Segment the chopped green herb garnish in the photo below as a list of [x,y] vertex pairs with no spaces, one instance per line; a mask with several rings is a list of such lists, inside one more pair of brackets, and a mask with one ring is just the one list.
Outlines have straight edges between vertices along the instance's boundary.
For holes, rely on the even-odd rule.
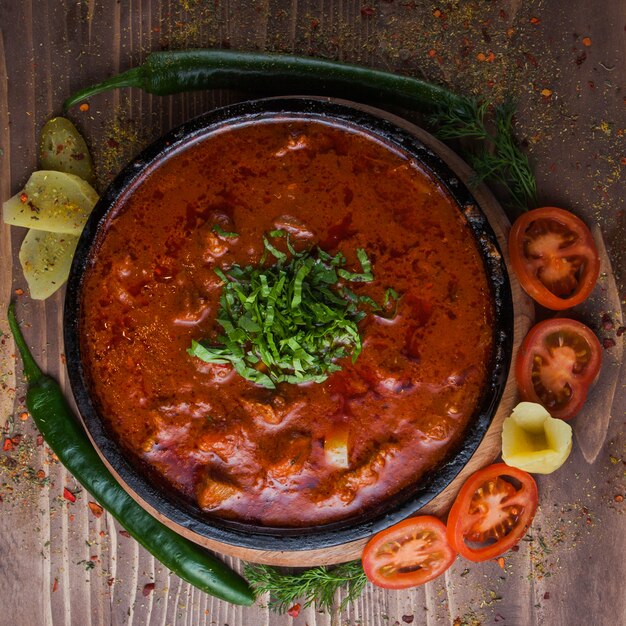
[[225,238],[235,238],[239,237],[239,234],[235,232],[230,232],[223,230],[219,224],[214,224],[211,230],[217,234],[219,236]]
[[[299,383],[324,381],[333,372],[342,369],[335,361],[350,355],[354,361],[361,351],[361,341],[357,325],[367,314],[361,307],[367,305],[379,311],[382,307],[369,297],[357,295],[344,285],[344,281],[365,282],[373,280],[370,260],[363,249],[356,250],[362,272],[350,272],[344,269],[345,259],[340,252],[333,256],[319,249],[295,252],[285,231],[271,231],[269,237],[285,237],[290,256],[279,250],[264,236],[265,253],[258,266],[233,266],[227,270],[215,269],[216,273],[224,283],[217,320],[223,331],[213,342],[193,341],[188,353],[210,363],[231,364],[241,376],[267,388],[274,388],[277,382]],[[276,260],[275,265],[265,266],[265,260],[271,254]]]

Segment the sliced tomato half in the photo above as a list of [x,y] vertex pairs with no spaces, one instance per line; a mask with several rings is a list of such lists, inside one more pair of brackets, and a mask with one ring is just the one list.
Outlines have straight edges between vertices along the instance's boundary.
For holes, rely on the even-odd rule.
[[509,250],[513,269],[520,281],[522,288],[538,303],[552,310],[562,310],[575,306],[587,298],[593,289],[599,274],[600,264],[597,250],[591,232],[580,219],[568,211],[554,207],[544,207],[525,212],[512,226],[509,238]]
[[456,551],[470,561],[479,562],[495,558],[507,551],[519,542],[526,532],[531,523],[536,511],[538,500],[537,486],[531,475],[524,471],[499,463],[484,468],[471,475],[461,489],[452,507],[448,518],[447,529],[448,541]]
[[589,388],[596,378],[600,370],[602,358],[602,350],[598,339],[591,329],[577,321],[565,318],[557,318],[543,321],[534,326],[527,335],[519,349],[516,361],[516,377],[518,389],[523,400],[539,403],[544,406],[553,417],[568,420],[575,416],[581,409],[585,402]]
[[363,568],[369,580],[377,586],[390,589],[401,589],[421,585],[437,577],[448,569],[456,559],[456,553],[450,546],[446,537],[446,526],[434,516],[419,516],[407,519],[375,535],[366,546],[362,556]]

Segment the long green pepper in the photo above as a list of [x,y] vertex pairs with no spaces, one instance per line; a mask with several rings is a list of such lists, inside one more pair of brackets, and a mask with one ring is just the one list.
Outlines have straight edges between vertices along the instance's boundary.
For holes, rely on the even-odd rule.
[[364,98],[370,101],[391,101],[398,105],[431,113],[440,108],[462,108],[466,99],[436,85],[414,78],[358,66],[309,57],[204,49],[152,52],[142,64],[104,81],[76,92],[63,103],[66,109],[85,99],[101,92],[120,87],[136,87],[156,95],[167,95],[188,91],[212,89],[228,89],[265,92],[269,89],[274,95],[301,93],[351,98]]
[[159,522],[142,508],[119,484],[101,460],[83,429],[73,414],[57,382],[42,372],[29,350],[15,316],[14,307],[12,302],[8,309],[9,325],[23,362],[23,371],[27,381],[26,405],[45,441],[63,464],[103,507],[113,515],[135,539],[168,568],[181,578],[205,592],[234,604],[251,605],[255,598],[254,593],[246,581],[217,558]]

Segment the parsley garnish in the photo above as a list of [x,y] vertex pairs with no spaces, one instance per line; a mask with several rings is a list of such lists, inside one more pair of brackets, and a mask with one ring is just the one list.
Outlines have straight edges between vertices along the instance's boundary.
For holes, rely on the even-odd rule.
[[[342,369],[336,360],[350,355],[354,362],[361,350],[361,341],[357,325],[366,315],[361,307],[368,304],[375,310],[382,309],[370,297],[358,295],[346,287],[344,282],[371,282],[373,278],[370,261],[363,249],[356,250],[362,272],[350,272],[344,268],[346,261],[341,252],[332,256],[319,248],[296,253],[285,230],[268,232],[270,238],[285,238],[289,255],[279,250],[264,236],[265,252],[258,266],[233,266],[226,270],[215,269],[216,273],[224,283],[217,320],[224,332],[217,337],[214,343],[193,341],[188,353],[210,363],[231,364],[241,376],[267,388],[274,388],[277,382],[297,383],[325,381],[332,372]],[[270,254],[277,260],[272,266],[264,265]]]
[[220,225],[216,223],[217,224],[214,224],[211,230],[217,234],[219,236],[225,238],[238,238],[239,234],[235,232],[229,232],[222,229]]

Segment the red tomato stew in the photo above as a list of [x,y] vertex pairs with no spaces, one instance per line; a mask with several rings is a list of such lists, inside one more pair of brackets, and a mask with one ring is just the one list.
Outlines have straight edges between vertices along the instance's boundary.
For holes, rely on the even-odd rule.
[[[211,515],[262,525],[288,527],[316,525],[347,518],[381,504],[437,466],[458,445],[481,399],[492,359],[494,306],[481,255],[472,233],[456,203],[435,179],[405,154],[367,135],[319,121],[283,120],[238,125],[210,135],[164,161],[117,204],[107,222],[84,278],[81,329],[84,365],[99,412],[125,453]],[[319,248],[331,255],[343,254],[347,271],[362,272],[358,250],[366,252],[374,280],[349,283],[353,294],[382,304],[391,288],[400,298],[384,315],[363,304],[367,315],[357,323],[363,349],[356,359],[342,357],[325,381],[302,384],[279,383],[271,390],[238,375],[230,364],[211,364],[187,353],[193,341],[213,341],[223,331],[217,320],[224,283],[218,274],[237,266],[269,266],[276,260],[265,251],[264,236],[276,230],[289,233],[293,252]],[[284,255],[290,255],[285,237],[272,240]]]

